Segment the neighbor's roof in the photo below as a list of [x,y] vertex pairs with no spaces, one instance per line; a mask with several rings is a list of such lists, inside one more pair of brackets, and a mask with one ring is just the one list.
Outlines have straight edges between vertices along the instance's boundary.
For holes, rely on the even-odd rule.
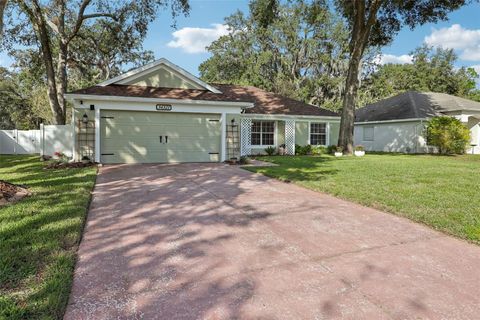
[[377,102],[356,110],[355,122],[379,121],[421,118],[429,118],[440,115],[447,112],[460,111],[469,111],[480,112],[480,103],[470,100],[443,93],[409,91]]
[[324,109],[273,93],[262,90],[252,86],[244,86],[220,84],[210,84],[219,89],[222,93],[215,93],[206,90],[152,87],[110,84],[105,86],[94,86],[72,92],[70,94],[95,95],[108,96],[148,98],[171,99],[187,99],[192,100],[242,102],[254,103],[254,107],[245,110],[246,113],[260,114],[285,115],[327,116],[338,116],[338,114],[328,110]]

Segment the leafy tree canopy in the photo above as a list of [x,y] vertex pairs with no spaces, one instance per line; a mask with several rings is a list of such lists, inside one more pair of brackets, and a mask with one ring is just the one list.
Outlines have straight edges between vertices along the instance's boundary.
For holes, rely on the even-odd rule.
[[163,0],[141,1],[132,0],[118,1],[94,0],[8,0],[5,7],[0,5],[0,9],[5,11],[0,14],[5,20],[0,47],[13,56],[24,55],[26,60],[29,56],[33,63],[39,62],[43,71],[43,79],[46,84],[48,99],[54,123],[63,124],[66,120],[67,107],[64,95],[68,89],[80,84],[97,82],[107,77],[119,73],[122,67],[128,63],[142,63],[151,59],[152,54],[143,50],[142,43],[146,35],[149,23],[156,17],[159,10],[169,8],[174,17],[179,14],[187,14],[189,10],[188,0]]
[[331,109],[335,110],[339,109],[348,61],[348,34],[345,24],[331,12],[326,2],[318,0],[312,1],[303,0],[278,3],[270,0],[255,0],[250,3],[250,15],[245,15],[238,11],[224,20],[230,30],[229,34],[212,43],[208,50],[213,56],[199,66],[201,77],[208,82],[230,83],[241,85],[251,85]]
[[382,66],[378,66],[376,71],[370,74],[362,82],[360,89],[360,94],[364,103],[374,102],[410,90],[446,93],[475,100],[480,96],[479,91],[476,87],[476,79],[478,79],[478,75],[473,68],[456,68],[455,64],[457,57],[451,49],[432,48],[427,46],[423,46],[418,48],[411,53],[413,57],[412,64],[387,64]]

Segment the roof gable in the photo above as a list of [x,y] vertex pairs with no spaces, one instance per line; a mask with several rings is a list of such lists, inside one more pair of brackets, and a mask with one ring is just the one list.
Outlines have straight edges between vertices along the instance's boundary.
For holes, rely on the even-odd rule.
[[204,90],[216,93],[221,93],[218,89],[204,82],[180,67],[172,63],[166,59],[163,58],[136,69],[132,70],[114,78],[101,83],[97,86],[105,86],[114,84],[123,85],[132,85],[144,87],[165,88],[191,89]]

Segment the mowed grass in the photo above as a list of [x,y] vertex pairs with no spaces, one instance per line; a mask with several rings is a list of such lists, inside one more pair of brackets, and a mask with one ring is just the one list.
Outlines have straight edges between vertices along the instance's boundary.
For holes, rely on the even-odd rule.
[[263,157],[258,159],[273,162],[280,165],[276,167],[249,167],[245,169],[283,180],[295,183],[310,189],[327,193],[368,206],[396,214],[430,226],[436,229],[480,244],[480,156],[466,155],[460,156],[409,155],[389,154],[368,154],[364,157],[347,157],[337,158],[329,156],[310,157],[306,156],[284,157]]
[[36,156],[0,156],[0,179],[17,184],[27,185],[33,195],[17,203],[0,208],[0,319],[61,319],[67,303],[72,282],[77,247],[80,240],[92,189],[95,182],[96,168],[71,169],[65,170],[44,170],[43,165]]

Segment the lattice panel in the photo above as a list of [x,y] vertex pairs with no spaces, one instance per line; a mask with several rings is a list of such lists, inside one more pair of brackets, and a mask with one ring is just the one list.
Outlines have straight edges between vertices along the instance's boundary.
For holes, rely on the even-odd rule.
[[295,121],[293,120],[285,120],[285,140],[286,154],[291,155],[295,155]]
[[241,130],[241,156],[245,156],[250,155],[251,151],[251,136],[252,120],[250,119],[241,119],[240,126],[241,124],[240,132]]

